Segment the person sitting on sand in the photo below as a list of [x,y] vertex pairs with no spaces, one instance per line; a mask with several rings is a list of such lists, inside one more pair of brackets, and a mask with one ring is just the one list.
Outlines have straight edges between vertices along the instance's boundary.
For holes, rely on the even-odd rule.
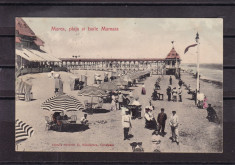
[[179,86],[181,87],[183,83],[184,82],[180,79],[178,83]]
[[154,100],[158,100],[158,94],[156,89],[154,89],[154,92],[152,94],[152,99]]
[[211,107],[211,104],[208,104],[208,106],[207,110],[208,114],[206,118],[210,121],[208,122],[215,122],[215,120],[217,117],[216,111],[215,111],[213,107]]
[[83,114],[85,115],[81,118],[80,122],[81,120],[81,124],[85,125],[89,125],[88,124],[87,114]]
[[145,109],[145,115],[144,116],[146,121],[145,126],[145,128],[154,129],[158,128],[157,127],[157,123],[151,111],[152,111],[150,106],[147,106]]

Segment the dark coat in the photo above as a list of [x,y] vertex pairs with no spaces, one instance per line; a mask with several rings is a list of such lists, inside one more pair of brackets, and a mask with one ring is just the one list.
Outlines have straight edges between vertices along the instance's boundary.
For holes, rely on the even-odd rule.
[[[165,113],[161,114],[163,113],[159,113],[158,116],[157,120],[159,124],[165,124],[165,122],[167,119],[167,115]],[[160,116],[163,115],[162,117]]]

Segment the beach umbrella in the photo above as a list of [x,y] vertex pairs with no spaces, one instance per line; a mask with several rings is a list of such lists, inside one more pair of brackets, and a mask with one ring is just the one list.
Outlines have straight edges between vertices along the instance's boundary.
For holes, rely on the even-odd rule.
[[116,84],[118,86],[124,86],[128,85],[128,82],[120,78],[113,80],[112,82]]
[[101,84],[100,84],[99,88],[100,88],[107,91],[114,91],[118,90],[118,86],[114,83],[112,82],[105,82]]
[[91,97],[91,108],[92,110],[93,98],[94,97],[100,97],[109,95],[102,89],[94,86],[87,86],[85,87],[80,91],[78,93],[79,96],[87,96]]
[[18,119],[15,122],[15,141],[16,145],[25,140],[26,140],[34,134],[34,129],[29,125],[22,121]]
[[93,86],[87,86],[85,87],[77,93],[79,94],[77,95],[84,96],[88,96],[99,97],[106,96],[107,94],[103,89]]
[[132,82],[132,79],[130,75],[124,75],[123,78],[123,80],[128,82]]
[[69,112],[74,111],[83,110],[84,108],[83,104],[78,100],[75,97],[67,95],[68,94],[61,94],[63,95],[58,95],[50,98],[45,101],[42,105],[41,108],[44,110],[62,112],[62,111]]

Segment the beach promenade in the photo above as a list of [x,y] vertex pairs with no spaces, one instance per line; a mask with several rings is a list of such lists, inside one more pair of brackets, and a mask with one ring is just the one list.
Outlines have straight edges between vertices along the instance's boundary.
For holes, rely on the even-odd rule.
[[[143,142],[143,147],[145,152],[152,152],[153,148],[151,138],[153,130],[149,130],[145,128],[145,118],[132,120],[132,128],[130,132],[134,137],[129,140],[123,141],[123,130],[121,120],[122,118],[120,110],[103,113],[88,115],[89,125],[90,129],[79,132],[63,132],[49,131],[45,130],[45,120],[44,116],[47,115],[40,107],[43,102],[54,95],[54,80],[48,78],[46,73],[26,75],[22,78],[29,80],[33,86],[34,100],[30,102],[16,101],[16,119],[20,119],[26,122],[34,128],[35,132],[33,136],[27,140],[17,145],[17,151],[46,151],[91,152],[133,152],[129,143],[136,142]],[[183,102],[167,102],[166,88],[169,86],[169,76],[165,75],[161,79],[160,85],[161,89],[157,92],[164,94],[164,100],[160,101],[151,101],[155,108],[153,112],[156,119],[161,108],[164,108],[168,118],[166,122],[166,126],[165,130],[166,134],[161,140],[160,148],[161,152],[222,152],[222,101],[223,96],[221,96],[222,88],[207,82],[201,82],[201,90],[207,97],[209,101],[215,109],[221,121],[221,125],[210,122],[206,119],[207,113],[206,109],[198,109],[184,87],[182,87],[183,92],[182,96]],[[144,107],[149,105],[149,100],[151,97],[155,83],[159,75],[153,75],[142,82],[145,86],[146,90],[146,95],[141,95],[141,91],[142,83],[135,87],[131,87],[134,97],[138,96],[140,104],[142,105],[142,118],[144,115]],[[172,110],[175,110],[179,118],[179,145],[172,143],[170,139],[171,133],[169,124],[169,120]],[[69,77],[72,73],[60,72],[62,80],[64,83],[64,92],[74,96],[82,102],[87,99],[82,96],[77,96],[77,91],[71,91],[69,85]],[[197,82],[187,73],[182,73],[182,80],[193,87]],[[95,71],[77,71],[77,73],[85,73],[88,77],[88,85],[92,85]],[[172,75],[173,81],[172,87],[178,87],[178,81]],[[78,122],[85,112],[77,112]],[[103,106],[108,109],[110,108],[110,103]],[[102,76],[104,72],[100,72]]]

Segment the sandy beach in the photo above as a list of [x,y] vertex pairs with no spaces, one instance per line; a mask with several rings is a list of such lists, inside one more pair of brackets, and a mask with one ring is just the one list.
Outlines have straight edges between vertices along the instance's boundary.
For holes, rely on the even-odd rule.
[[[153,148],[151,138],[153,131],[145,128],[145,118],[132,120],[132,128],[130,132],[134,137],[129,140],[123,141],[123,130],[121,120],[122,118],[120,110],[103,113],[88,115],[88,119],[90,124],[88,130],[77,132],[60,132],[49,130],[45,130],[46,125],[44,116],[49,116],[48,112],[44,111],[40,108],[43,102],[54,95],[54,80],[49,78],[45,72],[38,74],[29,74],[20,77],[29,82],[33,85],[32,89],[34,100],[30,102],[26,102],[18,100],[16,102],[16,118],[21,120],[32,126],[35,132],[32,137],[20,143],[16,147],[16,151],[24,151],[75,152],[133,152],[129,143],[136,142],[143,142],[143,147],[145,152],[152,152]],[[222,124],[223,104],[222,87],[212,83],[201,81],[201,91],[208,97],[208,103],[211,103],[221,120],[220,124],[209,122],[206,118],[208,112],[204,109],[198,109],[184,87],[182,88],[183,92],[182,98],[183,102],[167,102],[166,88],[169,86],[169,75],[164,75],[160,83],[161,89],[158,91],[164,95],[164,101],[151,101],[155,107],[154,113],[155,119],[160,111],[160,108],[164,108],[168,118],[166,122],[165,137],[161,138],[161,143],[160,148],[161,152],[198,152],[203,153],[208,152],[213,153],[222,152],[222,138],[223,132]],[[153,75],[144,81],[147,93],[141,96],[141,83],[136,87],[131,87],[134,96],[138,96],[142,107],[148,106],[155,82],[160,75]],[[172,143],[170,139],[171,133],[169,123],[172,109],[176,111],[179,118],[179,145]],[[64,86],[64,92],[75,97],[83,103],[86,100],[91,98],[77,95],[78,91],[71,91],[69,84],[69,77],[74,74],[65,72],[58,72],[61,76]],[[103,79],[104,71],[80,71],[72,71],[80,78],[82,73],[88,76],[88,85],[93,85],[94,81],[94,73],[100,73]],[[186,84],[190,84],[193,89],[196,87],[196,80],[189,73],[182,73],[181,78]],[[80,111],[76,113],[79,122],[84,113]],[[178,81],[172,75],[173,81],[173,86],[178,87]],[[104,104],[104,108],[110,109],[110,104]],[[142,118],[144,115],[144,111],[142,108]]]

